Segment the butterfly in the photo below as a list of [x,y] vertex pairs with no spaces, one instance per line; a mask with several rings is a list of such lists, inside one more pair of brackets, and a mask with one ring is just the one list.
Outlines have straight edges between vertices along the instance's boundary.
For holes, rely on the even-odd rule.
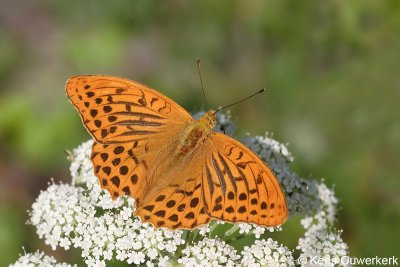
[[284,194],[274,174],[262,160],[245,146],[227,135],[212,130],[217,124],[216,114],[212,109],[196,120],[182,107],[164,95],[146,86],[124,78],[101,75],[84,75],[70,78],[66,84],[66,92],[69,99],[79,113],[84,125],[95,141],[92,148],[91,161],[102,188],[106,189],[114,199],[121,195],[127,195],[135,198],[136,208],[134,212],[144,222],[149,222],[156,228],[162,227],[170,229],[192,229],[216,219],[231,222],[240,222],[253,223],[264,226],[275,226],[283,224],[287,220],[288,212]]

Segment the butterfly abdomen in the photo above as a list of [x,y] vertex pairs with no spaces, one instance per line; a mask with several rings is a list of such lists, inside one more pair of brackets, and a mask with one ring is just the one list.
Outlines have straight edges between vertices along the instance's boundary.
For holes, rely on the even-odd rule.
[[178,156],[182,156],[187,155],[190,151],[194,151],[196,147],[204,143],[205,141],[211,133],[216,124],[216,118],[214,114],[214,111],[210,110],[197,120],[193,121],[192,123],[188,125],[186,130],[182,136],[180,144],[178,148]]

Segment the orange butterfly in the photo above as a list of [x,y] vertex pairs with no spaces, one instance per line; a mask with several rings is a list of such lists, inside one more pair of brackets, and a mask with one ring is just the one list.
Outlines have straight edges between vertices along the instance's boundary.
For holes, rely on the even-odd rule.
[[155,228],[164,227],[171,229],[191,229],[207,223],[213,218],[231,222],[243,222],[254,223],[265,226],[278,226],[286,221],[288,213],[284,195],[274,175],[267,165],[244,145],[224,134],[212,131],[217,123],[215,113],[212,109],[195,121],[188,112],[172,100],[160,93],[136,82],[117,77],[98,75],[85,75],[70,78],[66,85],[67,96],[78,111],[86,128],[96,141],[93,145],[91,159],[94,166],[94,171],[102,187],[109,191],[113,198],[123,195],[129,195],[136,200],[136,214],[145,222],[151,222]]

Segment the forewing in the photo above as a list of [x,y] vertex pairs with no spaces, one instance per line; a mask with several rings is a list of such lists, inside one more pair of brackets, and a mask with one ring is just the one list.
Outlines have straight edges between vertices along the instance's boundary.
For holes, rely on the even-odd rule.
[[96,75],[84,75],[70,78],[67,82],[66,87],[67,96],[78,111],[86,128],[96,141],[93,146],[91,158],[94,166],[95,175],[99,178],[101,186],[109,191],[113,198],[123,194],[132,196],[138,201],[140,196],[144,194],[148,184],[145,180],[148,170],[161,149],[177,138],[180,132],[193,119],[186,111],[172,100],[158,92],[145,86],[129,80],[117,77]]
[[275,226],[283,224],[287,220],[288,213],[284,195],[278,182],[275,176],[268,166],[251,151],[242,144],[226,135],[213,132],[209,140],[205,145],[209,146],[208,153],[205,157],[205,166],[203,176],[203,187],[206,211],[211,217],[233,222],[243,222],[254,223],[266,226]]
[[145,138],[153,138],[159,134],[163,134],[171,128],[192,121],[192,117],[185,110],[172,100],[158,92],[136,82],[121,78],[111,76],[93,75],[84,75],[70,78],[66,84],[66,90],[68,98],[79,112],[85,126],[97,142],[104,144],[113,144],[127,142],[133,142]]

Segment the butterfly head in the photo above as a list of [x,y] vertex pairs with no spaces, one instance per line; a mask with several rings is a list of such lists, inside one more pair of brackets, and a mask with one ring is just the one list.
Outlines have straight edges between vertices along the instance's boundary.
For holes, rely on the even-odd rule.
[[214,110],[210,110],[207,112],[199,119],[200,123],[204,124],[205,128],[210,130],[210,131],[215,127],[217,123],[217,119]]

